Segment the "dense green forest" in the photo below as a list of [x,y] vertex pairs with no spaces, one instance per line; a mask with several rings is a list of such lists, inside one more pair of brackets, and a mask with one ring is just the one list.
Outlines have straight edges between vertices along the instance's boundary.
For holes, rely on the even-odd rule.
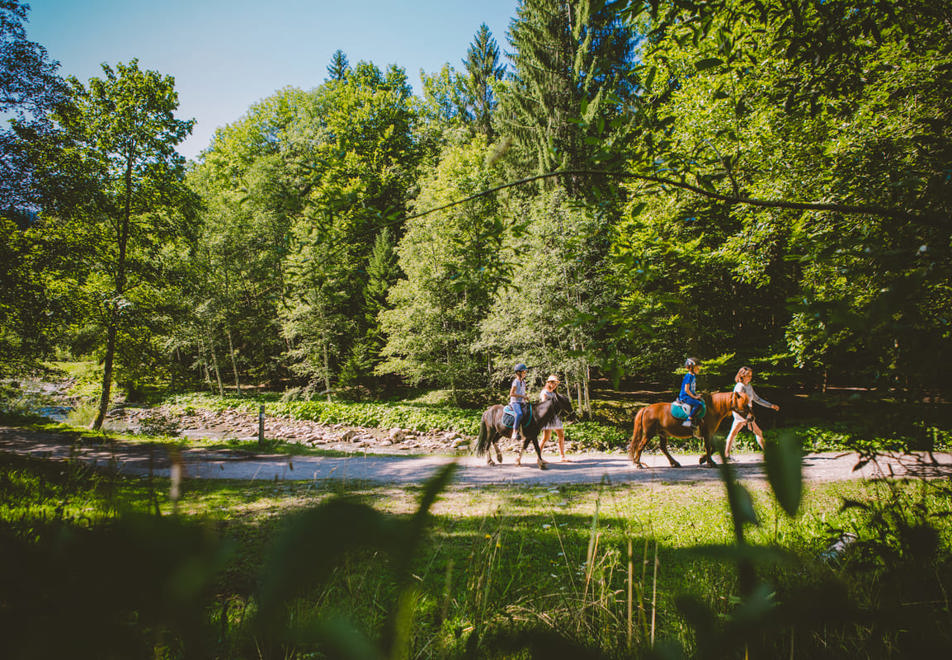
[[561,375],[584,412],[593,377],[636,379],[666,384],[688,354],[707,360],[727,374],[744,363],[784,385],[875,387],[916,399],[948,389],[942,371],[952,360],[952,104],[952,4],[930,0],[710,0],[523,0],[502,43],[483,24],[460,50],[458,63],[423,75],[422,97],[415,95],[403,68],[351,61],[339,50],[312,89],[284,88],[252,106],[240,120],[221,128],[195,162],[175,152],[193,124],[178,116],[174,79],[131,62],[103,66],[102,75],[85,82],[60,76],[42,46],[26,38],[27,9],[16,0],[0,1],[0,110],[12,119],[0,133],[0,371],[20,374],[54,355],[95,356],[103,365],[100,424],[114,384],[133,397],[154,384],[173,388],[262,386],[336,398],[374,398],[421,385],[460,393],[496,386],[518,360]]

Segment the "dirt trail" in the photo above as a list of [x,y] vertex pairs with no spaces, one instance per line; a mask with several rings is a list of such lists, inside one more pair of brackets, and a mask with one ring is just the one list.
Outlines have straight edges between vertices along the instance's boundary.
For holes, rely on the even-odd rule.
[[[525,455],[522,468],[514,465],[515,455],[507,452],[503,466],[488,467],[483,459],[471,455],[459,456],[436,455],[416,457],[356,454],[346,457],[290,456],[193,449],[181,453],[186,477],[208,479],[269,480],[339,480],[393,484],[421,484],[441,466],[456,459],[460,466],[454,482],[465,485],[549,485],[598,483],[604,480],[611,483],[680,483],[720,479],[720,470],[697,466],[697,454],[678,456],[685,468],[671,469],[663,455],[645,455],[642,459],[650,466],[647,470],[634,468],[625,454],[617,453],[585,453],[572,455],[570,463],[559,463],[557,455],[546,454],[550,469],[538,470],[533,456]],[[72,445],[70,435],[0,427],[0,451],[63,460],[71,456],[104,467],[114,466],[121,474],[169,476],[172,463],[164,449],[122,442]],[[859,457],[853,453],[808,454],[803,460],[803,476],[806,481],[831,481],[887,476],[952,477],[952,454],[934,454],[939,465],[932,465],[928,456],[914,455],[888,457],[854,470]],[[741,480],[766,480],[761,454],[744,454],[731,463]]]

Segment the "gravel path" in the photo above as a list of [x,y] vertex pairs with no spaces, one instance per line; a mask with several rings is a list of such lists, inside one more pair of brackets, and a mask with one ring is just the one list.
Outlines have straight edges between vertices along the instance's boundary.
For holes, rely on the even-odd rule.
[[[546,455],[550,469],[538,470],[533,455],[525,455],[522,467],[514,466],[514,453],[504,453],[505,464],[493,467],[487,466],[484,459],[469,455],[398,456],[356,453],[348,457],[291,456],[191,449],[181,453],[185,476],[190,478],[256,480],[341,480],[387,484],[421,484],[441,466],[456,459],[460,466],[454,483],[465,485],[547,485],[599,483],[603,480],[612,483],[682,483],[720,479],[720,470],[697,466],[697,454],[675,456],[686,467],[671,469],[663,455],[645,454],[642,459],[651,467],[645,469],[634,468],[625,454],[587,453],[571,455],[571,462],[561,463],[556,455]],[[70,444],[70,435],[32,431],[10,427],[0,427],[0,451],[63,460],[71,456],[102,466],[115,466],[121,474],[170,476],[172,463],[165,450],[127,443],[83,444],[76,449]],[[928,456],[912,455],[885,457],[854,470],[859,457],[854,453],[807,454],[803,462],[803,476],[806,481],[828,481],[890,476],[952,477],[952,454],[934,454],[938,465],[933,465]],[[766,480],[761,454],[744,454],[731,461],[738,477],[744,480]]]

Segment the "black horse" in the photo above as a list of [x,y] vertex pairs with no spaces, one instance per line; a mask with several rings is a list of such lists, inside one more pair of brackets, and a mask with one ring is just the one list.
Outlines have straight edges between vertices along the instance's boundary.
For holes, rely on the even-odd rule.
[[[542,458],[538,440],[539,432],[557,415],[569,416],[573,413],[570,399],[556,391],[553,397],[537,404],[533,405],[531,418],[522,424],[523,443],[516,460],[516,465],[520,465],[522,455],[531,440],[537,455],[537,463],[540,469],[545,469],[547,464]],[[487,409],[482,416],[476,451],[477,456],[487,455],[487,462],[490,466],[495,464],[492,458],[490,447],[494,447],[498,461],[502,463],[502,455],[497,443],[500,437],[509,437],[513,430],[503,425],[503,405],[496,404]]]

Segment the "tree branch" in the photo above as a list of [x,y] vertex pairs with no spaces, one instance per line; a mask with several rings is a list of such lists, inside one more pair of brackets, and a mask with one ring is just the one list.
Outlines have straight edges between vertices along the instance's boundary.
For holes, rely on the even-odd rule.
[[513,187],[549,178],[573,175],[594,175],[639,180],[691,191],[699,195],[734,205],[740,204],[765,208],[776,208],[809,211],[829,211],[847,214],[862,214],[901,219],[909,219],[940,227],[948,227],[952,218],[936,213],[912,213],[904,210],[873,205],[856,205],[831,202],[803,202],[761,199],[738,195],[727,195],[684,182],[652,175],[643,175],[621,171],[575,170],[561,170],[532,176],[506,183],[449,203],[444,205],[407,216],[402,220],[408,220],[425,216],[440,211]]

